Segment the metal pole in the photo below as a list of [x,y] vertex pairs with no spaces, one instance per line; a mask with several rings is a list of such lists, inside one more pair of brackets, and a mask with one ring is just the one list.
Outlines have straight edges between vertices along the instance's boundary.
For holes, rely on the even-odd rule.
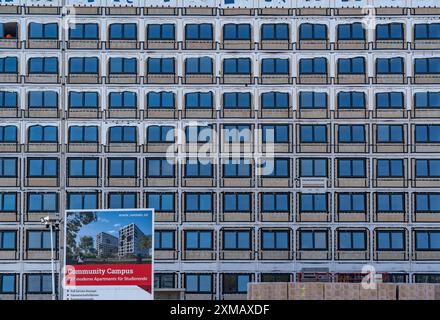
[[53,233],[53,225],[54,224],[50,223],[50,227],[51,249],[51,261],[52,285],[52,300],[56,300],[55,289],[55,279],[54,260],[54,252]]

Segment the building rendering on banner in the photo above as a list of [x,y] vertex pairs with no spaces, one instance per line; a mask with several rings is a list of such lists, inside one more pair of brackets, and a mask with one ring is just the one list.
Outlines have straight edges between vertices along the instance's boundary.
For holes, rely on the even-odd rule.
[[123,227],[119,231],[119,235],[118,256],[123,257],[128,255],[141,256],[147,256],[147,251],[140,246],[140,239],[145,236],[143,232],[136,226],[137,225],[133,223]]
[[97,234],[96,239],[96,243],[97,255],[100,259],[101,258],[111,257],[118,254],[118,244],[119,246],[118,238],[109,234],[104,232],[101,232]]
[[[155,290],[181,289],[185,299],[245,299],[248,282],[289,281],[359,281],[364,268],[374,268],[384,282],[440,282],[440,4],[433,0],[168,0],[12,0],[0,5],[0,299],[51,299],[50,232],[39,221],[43,217],[63,218],[65,210],[151,208],[155,210],[154,258]],[[143,250],[131,244],[142,233],[130,224],[118,233],[93,235],[100,256],[138,254]],[[57,275],[61,271],[63,228],[54,238]],[[62,298],[61,279],[57,276],[57,298]]]

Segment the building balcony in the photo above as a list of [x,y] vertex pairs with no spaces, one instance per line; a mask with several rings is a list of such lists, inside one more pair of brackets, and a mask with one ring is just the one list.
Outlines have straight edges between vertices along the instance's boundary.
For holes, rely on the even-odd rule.
[[101,179],[98,177],[72,177],[68,176],[67,179],[67,187],[100,187],[101,185]]
[[191,250],[185,249],[182,251],[182,255],[181,259],[184,260],[215,260],[218,253],[214,250]]
[[407,251],[388,250],[384,251],[380,250],[374,250],[373,254],[374,260],[379,261],[403,261],[408,260],[409,255]]
[[109,187],[140,187],[141,182],[139,178],[137,177],[107,177],[106,182],[106,186]]
[[298,222],[330,222],[331,220],[331,213],[327,211],[323,212],[311,211],[299,210],[297,211],[296,220]]
[[57,74],[34,73],[33,73],[31,74],[27,74],[25,77],[25,83],[48,84],[60,84],[61,82],[61,77]]
[[408,221],[408,217],[406,213],[404,212],[381,212],[375,211],[373,217],[374,222],[406,222]]
[[335,251],[335,259],[338,260],[369,260],[369,253],[368,249],[366,250],[341,250],[339,249]]
[[69,142],[67,145],[67,152],[70,153],[100,153],[101,151],[101,146],[98,142],[84,143],[79,143]]
[[368,118],[369,114],[368,110],[364,108],[344,108],[338,107],[334,112],[334,114],[335,118],[340,119],[364,119]]
[[25,186],[28,187],[59,187],[60,183],[60,181],[59,177],[27,177],[25,180]]
[[296,259],[299,260],[330,260],[332,255],[330,250],[304,250],[298,249],[296,252]]
[[0,83],[20,83],[21,81],[21,76],[17,73],[1,73],[0,76]]
[[411,82],[413,84],[440,84],[440,74],[416,74],[412,77]]
[[330,42],[327,40],[299,40],[296,44],[296,49],[299,50],[330,50]]
[[294,78],[287,74],[261,74],[259,78],[258,79],[258,84],[265,85],[274,85],[278,84],[282,85],[287,84],[293,84],[294,82]]
[[418,153],[436,153],[440,152],[440,143],[419,143],[415,142],[417,143],[412,144],[411,148],[411,152]]
[[147,108],[143,111],[144,115],[144,119],[149,119],[153,118],[162,119],[177,119],[178,117],[179,111],[174,108],[151,108],[145,107]]
[[41,39],[29,39],[25,41],[25,48],[28,49],[60,49],[61,47],[61,41],[57,40]]
[[144,143],[143,149],[145,153],[166,153],[170,152],[174,153],[177,152],[177,144],[173,142],[167,143],[163,143],[149,142],[145,144]]
[[255,218],[252,210],[248,212],[223,212],[221,213],[219,218],[221,222],[251,222],[255,221]]
[[324,108],[301,108],[296,110],[296,117],[299,119],[329,119],[331,113],[328,109]]
[[20,144],[17,142],[0,142],[0,153],[16,153],[21,152],[21,144]]
[[402,39],[403,40],[375,40],[373,43],[373,49],[376,50],[393,50],[391,49],[400,50],[406,50],[408,46],[406,41]]
[[292,222],[293,220],[293,216],[292,212],[288,211],[282,212],[283,211],[271,212],[264,212],[264,211],[259,213],[259,220],[263,222]]
[[82,40],[68,40],[67,43],[67,49],[72,50],[76,49],[83,50],[88,50],[86,49],[93,50],[101,50],[102,48],[102,42],[99,40],[86,39]]
[[24,110],[24,116],[27,118],[59,118],[60,114],[60,110],[57,108],[50,108],[34,107],[36,108],[31,108]]
[[368,178],[358,177],[350,177],[346,178],[335,178],[335,187],[340,188],[352,188],[350,187],[357,188],[365,188],[369,187],[369,180]]
[[254,82],[254,78],[252,74],[245,75],[241,74],[223,74],[220,78],[220,84],[227,84],[242,85],[246,85],[253,84]]
[[178,258],[178,251],[174,250],[163,250],[155,249],[154,252],[154,259],[157,260],[177,260]]
[[422,250],[424,251],[418,250],[414,250],[412,253],[412,258],[413,260],[422,261],[438,261],[440,258],[440,251],[436,250]]
[[338,74],[335,79],[335,83],[338,84],[367,84],[369,83],[369,79],[367,75],[365,74]]
[[105,109],[105,114],[106,118],[111,119],[141,119],[141,112],[139,109],[135,108],[111,108],[106,110]]
[[411,44],[411,49],[414,50],[436,50],[440,49],[440,40],[438,39],[433,39],[421,40],[415,39]]
[[216,219],[215,212],[188,212],[184,211],[183,213],[182,211],[182,221],[187,222],[212,222],[216,221]]
[[70,106],[67,110],[67,117],[71,119],[98,119],[102,118],[102,112],[99,108],[70,108]]
[[291,188],[293,185],[292,180],[288,177],[264,177],[264,176],[258,178],[258,185],[259,187],[268,188],[278,188],[276,187]]
[[217,43],[213,40],[184,40],[182,44],[183,50],[216,50],[217,47]]
[[254,111],[251,106],[251,108],[223,108],[221,111],[221,118],[235,118],[239,119],[248,118],[253,118],[254,116]]
[[335,43],[335,49],[338,50],[351,50],[349,51],[356,50],[368,50],[369,46],[368,42],[364,40],[337,40]]
[[173,177],[146,177],[144,180],[144,186],[147,187],[177,187],[177,178]]
[[328,143],[305,143],[297,141],[296,148],[296,152],[299,153],[329,153],[331,150],[331,145]]
[[251,250],[240,250],[236,249],[238,250],[220,250],[219,252],[220,260],[254,260],[254,252]]
[[183,118],[207,119],[212,119],[216,118],[217,114],[216,110],[212,108],[190,108],[186,107],[183,111]]
[[215,187],[217,183],[217,179],[214,177],[191,177],[183,176],[182,179],[182,187]]
[[411,186],[417,188],[439,188],[440,186],[440,177],[413,177],[413,179],[411,181]]
[[106,77],[105,82],[107,84],[140,84],[141,82],[140,77],[136,74],[110,74]]
[[253,177],[239,177],[235,178],[230,177],[232,178],[221,178],[221,187],[254,187],[255,183]]
[[267,108],[261,107],[258,111],[258,116],[261,120],[261,118],[270,119],[284,119],[286,118],[291,119],[293,116],[293,111],[291,106],[287,107],[289,108]]
[[387,143],[375,142],[373,145],[373,152],[376,153],[404,153],[408,152],[408,145],[405,143]]
[[369,145],[366,143],[342,143],[340,142],[335,145],[335,152],[340,153],[368,153],[369,151]]
[[185,74],[185,75],[182,79],[182,84],[202,84],[200,85],[207,84],[216,84],[217,82],[217,77],[212,74]]
[[144,42],[144,49],[147,50],[175,50],[179,49],[179,42],[178,42],[174,40],[148,40]]
[[436,223],[440,222],[440,212],[436,211],[421,211],[413,210],[413,216],[414,222]]
[[25,146],[25,152],[34,153],[43,153],[60,152],[61,146],[58,142],[28,142]]
[[261,50],[292,50],[293,46],[290,40],[261,40],[258,44],[258,49]]
[[102,79],[100,75],[99,74],[95,74],[93,73],[89,74],[83,73],[85,74],[69,74],[67,77],[67,83],[70,84],[98,84],[102,83]]
[[372,84],[407,84],[407,78],[405,74],[380,74],[376,73],[376,74],[372,79]]
[[369,220],[368,212],[367,211],[363,212],[349,211],[351,212],[343,212],[337,211],[335,215],[335,221],[338,222],[368,222]]
[[411,117],[414,118],[440,118],[440,108],[420,108],[414,107],[411,111]]
[[109,40],[105,42],[105,48],[109,50],[138,50],[141,48],[141,44],[142,43],[137,40]]
[[408,115],[408,111],[405,109],[390,108],[388,109],[381,108],[379,109],[373,109],[372,114],[373,118],[388,118],[392,119],[399,118],[406,118]]
[[330,77],[326,74],[300,74],[296,79],[296,84],[302,85],[319,84],[323,85],[327,85],[331,84],[331,77]]
[[144,79],[144,83],[147,84],[178,84],[179,82],[179,78],[177,75],[173,74],[147,74],[147,75]]
[[253,41],[251,40],[223,40],[220,44],[220,49],[223,50],[253,50],[255,49],[255,45]]
[[0,39],[0,49],[21,49],[21,45],[22,43],[20,40],[16,39]]
[[293,258],[293,252],[290,250],[268,250],[260,249],[258,253],[258,259],[263,260],[292,260]]

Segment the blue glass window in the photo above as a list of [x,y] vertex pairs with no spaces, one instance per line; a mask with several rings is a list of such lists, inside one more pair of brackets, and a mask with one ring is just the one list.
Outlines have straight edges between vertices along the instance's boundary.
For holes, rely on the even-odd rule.
[[185,292],[188,293],[206,294],[214,292],[213,291],[213,286],[212,275],[208,274],[185,274]]
[[436,143],[440,142],[440,125],[433,125],[435,124],[430,125],[416,124],[415,127],[415,141],[418,143]]
[[0,143],[15,142],[17,142],[17,127],[15,126],[0,126]]
[[285,178],[289,177],[290,173],[290,163],[289,159],[280,158],[277,158],[273,159],[263,160],[261,165],[262,173],[262,177],[273,178]]
[[185,39],[188,40],[212,40],[213,38],[213,28],[212,24],[202,23],[204,24],[187,24],[185,27]]
[[174,58],[148,58],[147,61],[147,73],[150,74],[174,74],[175,72],[175,62]]
[[251,59],[249,58],[231,58],[227,59],[223,59],[223,73],[226,74],[243,74],[250,75],[251,73]]
[[338,233],[339,239],[338,237],[339,250],[366,250],[366,235],[365,231],[339,231]]
[[28,26],[28,30],[29,34],[28,35],[29,39],[58,39],[58,24],[56,23],[47,23],[47,24],[31,22]]
[[267,213],[272,212],[285,212],[289,211],[290,205],[290,198],[288,193],[284,193],[278,192],[276,193],[262,193],[261,199],[262,203],[262,211]]
[[365,40],[366,38],[365,34],[365,30],[363,27],[362,23],[358,22],[354,23],[348,24],[339,24],[337,28],[338,36],[338,40]]
[[365,58],[363,57],[356,57],[352,58],[342,58],[338,59],[338,73],[341,74],[365,74]]
[[327,126],[325,125],[300,125],[300,142],[303,143],[326,143],[327,141]]
[[58,159],[52,158],[28,158],[28,177],[57,177],[58,167]]
[[384,92],[380,93],[376,93],[376,108],[380,109],[391,108],[397,108],[402,109],[404,105],[403,101],[404,99],[404,94],[401,92]]
[[213,177],[213,168],[212,161],[210,160],[198,160],[188,159],[185,164],[185,177],[190,178],[208,178]]
[[189,109],[212,109],[213,107],[213,93],[211,92],[191,92],[185,94],[185,107]]
[[414,94],[414,98],[415,108],[440,108],[440,92],[418,92]]
[[377,162],[377,177],[380,178],[391,178],[402,177],[404,176],[403,167],[403,160],[401,159],[378,159]]
[[405,232],[398,230],[378,230],[377,233],[377,249],[383,251],[400,251],[404,250],[405,246]]
[[50,274],[28,274],[27,276],[26,287],[26,293],[31,294],[48,294],[52,293],[52,275]]
[[223,107],[226,109],[250,109],[251,107],[251,99],[252,97],[250,92],[229,92],[227,93],[223,93]]
[[403,125],[377,125],[377,142],[382,143],[402,143],[403,141]]
[[365,143],[366,139],[365,134],[365,126],[363,125],[339,125],[338,128],[338,142],[341,143]]
[[134,23],[114,23],[116,24],[111,24],[109,28],[109,39],[112,40],[136,40],[137,38],[137,25]]
[[18,72],[18,59],[15,57],[3,57],[5,58],[0,58],[0,73],[13,73],[17,74]]
[[245,294],[247,291],[248,283],[251,282],[251,275],[249,274],[223,274],[222,291],[223,294]]
[[327,159],[315,158],[317,159],[311,158],[307,158],[305,159],[300,159],[300,176],[303,177],[327,177]]
[[213,72],[213,63],[212,58],[208,57],[201,57],[197,58],[187,58],[185,61],[185,73],[188,74],[212,74]]
[[137,59],[135,58],[118,58],[114,57],[116,58],[110,58],[109,61],[109,73],[112,74],[136,74],[137,72]]
[[301,91],[299,97],[300,108],[303,109],[326,109],[327,107],[327,93],[323,92]]
[[74,143],[93,143],[98,142],[98,127],[96,126],[70,126],[69,129],[69,142]]
[[147,141],[153,143],[163,143],[174,142],[175,140],[174,127],[172,126],[149,126],[147,129]]
[[262,74],[290,74],[289,65],[289,59],[279,59],[265,58],[267,59],[262,59]]
[[213,194],[211,193],[204,193],[189,192],[185,193],[185,212],[212,212],[213,208]]
[[137,177],[137,159],[124,158],[120,159],[114,158],[110,158],[112,159],[108,159],[108,176],[111,177],[124,178],[129,177],[133,177],[131,178]]
[[99,159],[97,158],[69,158],[67,162],[68,166],[68,173],[69,177],[74,178],[83,178],[98,177]]
[[94,192],[71,192],[67,193],[67,203],[68,209],[81,209],[85,210],[90,209],[98,209],[98,193]]
[[416,58],[414,61],[415,74],[439,74],[440,72],[440,58]]
[[47,126],[35,125],[28,128],[28,141],[31,142],[44,143],[48,143],[52,142],[53,143],[58,141],[58,128],[55,126]]
[[69,73],[74,74],[98,74],[99,70],[99,59],[95,57],[76,57],[74,58],[70,58],[69,61]]
[[303,58],[299,60],[300,75],[315,74],[327,74],[327,59],[325,58]]
[[18,96],[17,92],[5,91],[0,91],[0,108],[17,108],[18,102]]
[[[49,250],[51,247],[51,242],[50,231],[27,231],[27,244],[28,250]],[[57,232],[53,233],[54,247],[58,249],[57,238]]]
[[415,24],[414,29],[414,39],[417,40],[439,39],[440,39],[440,23],[427,23],[425,24]]
[[147,198],[146,196],[147,203],[147,207],[150,208],[154,208],[155,212],[174,212],[175,210],[175,194],[173,193],[156,193],[150,192],[152,193],[147,193]]
[[1,192],[0,195],[0,212],[16,212],[17,210],[17,194],[12,192]]
[[28,94],[28,107],[31,108],[57,108],[58,106],[58,93],[55,91],[30,91]]
[[133,126],[115,126],[109,128],[109,142],[112,143],[133,143],[137,141],[137,127]]
[[135,193],[130,193],[110,192],[108,196],[108,208],[113,209],[127,209],[136,208],[137,206],[137,194]]
[[0,158],[0,176],[1,178],[12,177],[17,177],[17,158]]
[[366,163],[365,159],[338,159],[338,177],[343,178],[356,178],[354,177],[362,178],[366,176]]
[[155,177],[159,178],[168,177],[174,177],[175,173],[175,169],[174,164],[168,159],[153,158],[149,158],[148,160],[147,158],[147,177]]
[[404,27],[402,23],[392,23],[388,24],[380,24],[376,26],[376,40],[403,40],[404,38],[403,31],[404,33]]
[[174,250],[175,248],[175,232],[171,230],[156,230],[154,234],[154,240],[155,249],[162,250]]
[[175,40],[175,28],[174,24],[148,24],[147,29],[148,40]]
[[299,195],[300,200],[300,204],[299,208],[300,212],[327,212],[328,210],[328,195],[324,193],[323,194],[301,193]]
[[16,237],[16,231],[0,231],[0,250],[14,250],[17,248]]
[[98,108],[98,104],[99,98],[98,92],[82,92],[70,91],[69,94],[69,108]]
[[289,231],[285,230],[263,230],[261,236],[261,246],[262,250],[289,250],[290,246],[290,235]]
[[250,161],[245,159],[228,159],[223,165],[223,176],[226,178],[247,178],[251,177],[251,168]]
[[16,276],[13,274],[0,274],[0,293],[5,294],[15,294],[16,292]]
[[230,193],[224,193],[223,197],[224,205],[223,203],[224,211],[225,212],[250,212],[251,208],[251,194],[249,193],[232,193],[228,192]]
[[404,212],[405,206],[405,202],[404,204],[405,197],[403,193],[377,193],[377,211],[380,212]]
[[33,73],[41,74],[39,73],[50,74],[57,74],[58,72],[58,58],[54,57],[44,57],[40,58],[34,57],[36,58],[30,58],[28,61],[28,70],[30,74],[35,74]]
[[440,231],[436,230],[430,230],[428,231],[416,231],[415,234],[415,242],[416,250],[434,251],[440,250]]
[[315,230],[301,230],[299,234],[300,238],[300,250],[327,250],[328,246],[327,239],[327,231]]
[[226,250],[250,250],[251,248],[251,231],[247,230],[224,230],[223,233],[223,249]]
[[262,108],[267,109],[285,109],[289,108],[289,93],[281,92],[266,92],[261,94],[261,104]]
[[289,28],[288,24],[263,24],[261,27],[261,39],[264,40],[289,40]]
[[395,57],[397,58],[377,58],[376,61],[376,73],[379,74],[403,74],[404,72],[404,59],[400,57]]
[[175,94],[172,92],[162,91],[160,92],[148,92],[147,95],[147,108],[160,109],[164,108],[167,109],[173,109],[175,106]]
[[415,161],[416,173],[416,177],[426,178],[433,177],[437,178],[440,177],[440,160],[438,159],[416,159]]
[[327,26],[324,24],[320,24],[302,23],[299,28],[300,36],[300,40],[326,40],[327,38]]
[[416,207],[416,212],[440,212],[440,193],[416,193],[416,199],[415,197]]
[[264,124],[266,125],[262,125],[262,142],[265,143],[288,143],[289,141],[289,127],[288,125],[280,124]]
[[338,97],[338,108],[343,109],[365,109],[366,105],[366,100],[365,93],[363,92],[349,91],[351,92],[338,92],[337,99]]
[[58,211],[58,197],[57,193],[49,192],[51,193],[39,193],[34,192],[28,193],[27,204],[27,208],[29,213],[38,212],[36,213],[45,212],[53,213]]
[[251,25],[249,24],[225,24],[223,28],[223,40],[250,40],[251,38]]
[[364,213],[366,210],[366,203],[367,199],[365,193],[338,193],[338,211],[342,213],[354,213],[352,212],[360,213]]
[[72,40],[98,40],[99,38],[99,27],[97,23],[74,23],[69,29],[69,39]]
[[196,230],[192,231],[184,231],[185,241],[185,249],[188,250],[212,250],[213,248],[213,232],[211,231],[199,230]]
[[109,95],[109,108],[113,109],[124,108],[135,109],[137,106],[137,96],[136,92],[133,92],[125,91],[123,92],[111,92]]

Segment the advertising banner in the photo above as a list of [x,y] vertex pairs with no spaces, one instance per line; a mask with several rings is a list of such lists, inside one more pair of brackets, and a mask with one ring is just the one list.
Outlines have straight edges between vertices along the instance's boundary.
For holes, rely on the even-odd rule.
[[64,244],[65,252],[64,260],[63,299],[71,300],[153,300],[154,277],[153,268],[154,214],[152,209],[110,209],[106,210],[66,210],[65,225],[65,240]]

